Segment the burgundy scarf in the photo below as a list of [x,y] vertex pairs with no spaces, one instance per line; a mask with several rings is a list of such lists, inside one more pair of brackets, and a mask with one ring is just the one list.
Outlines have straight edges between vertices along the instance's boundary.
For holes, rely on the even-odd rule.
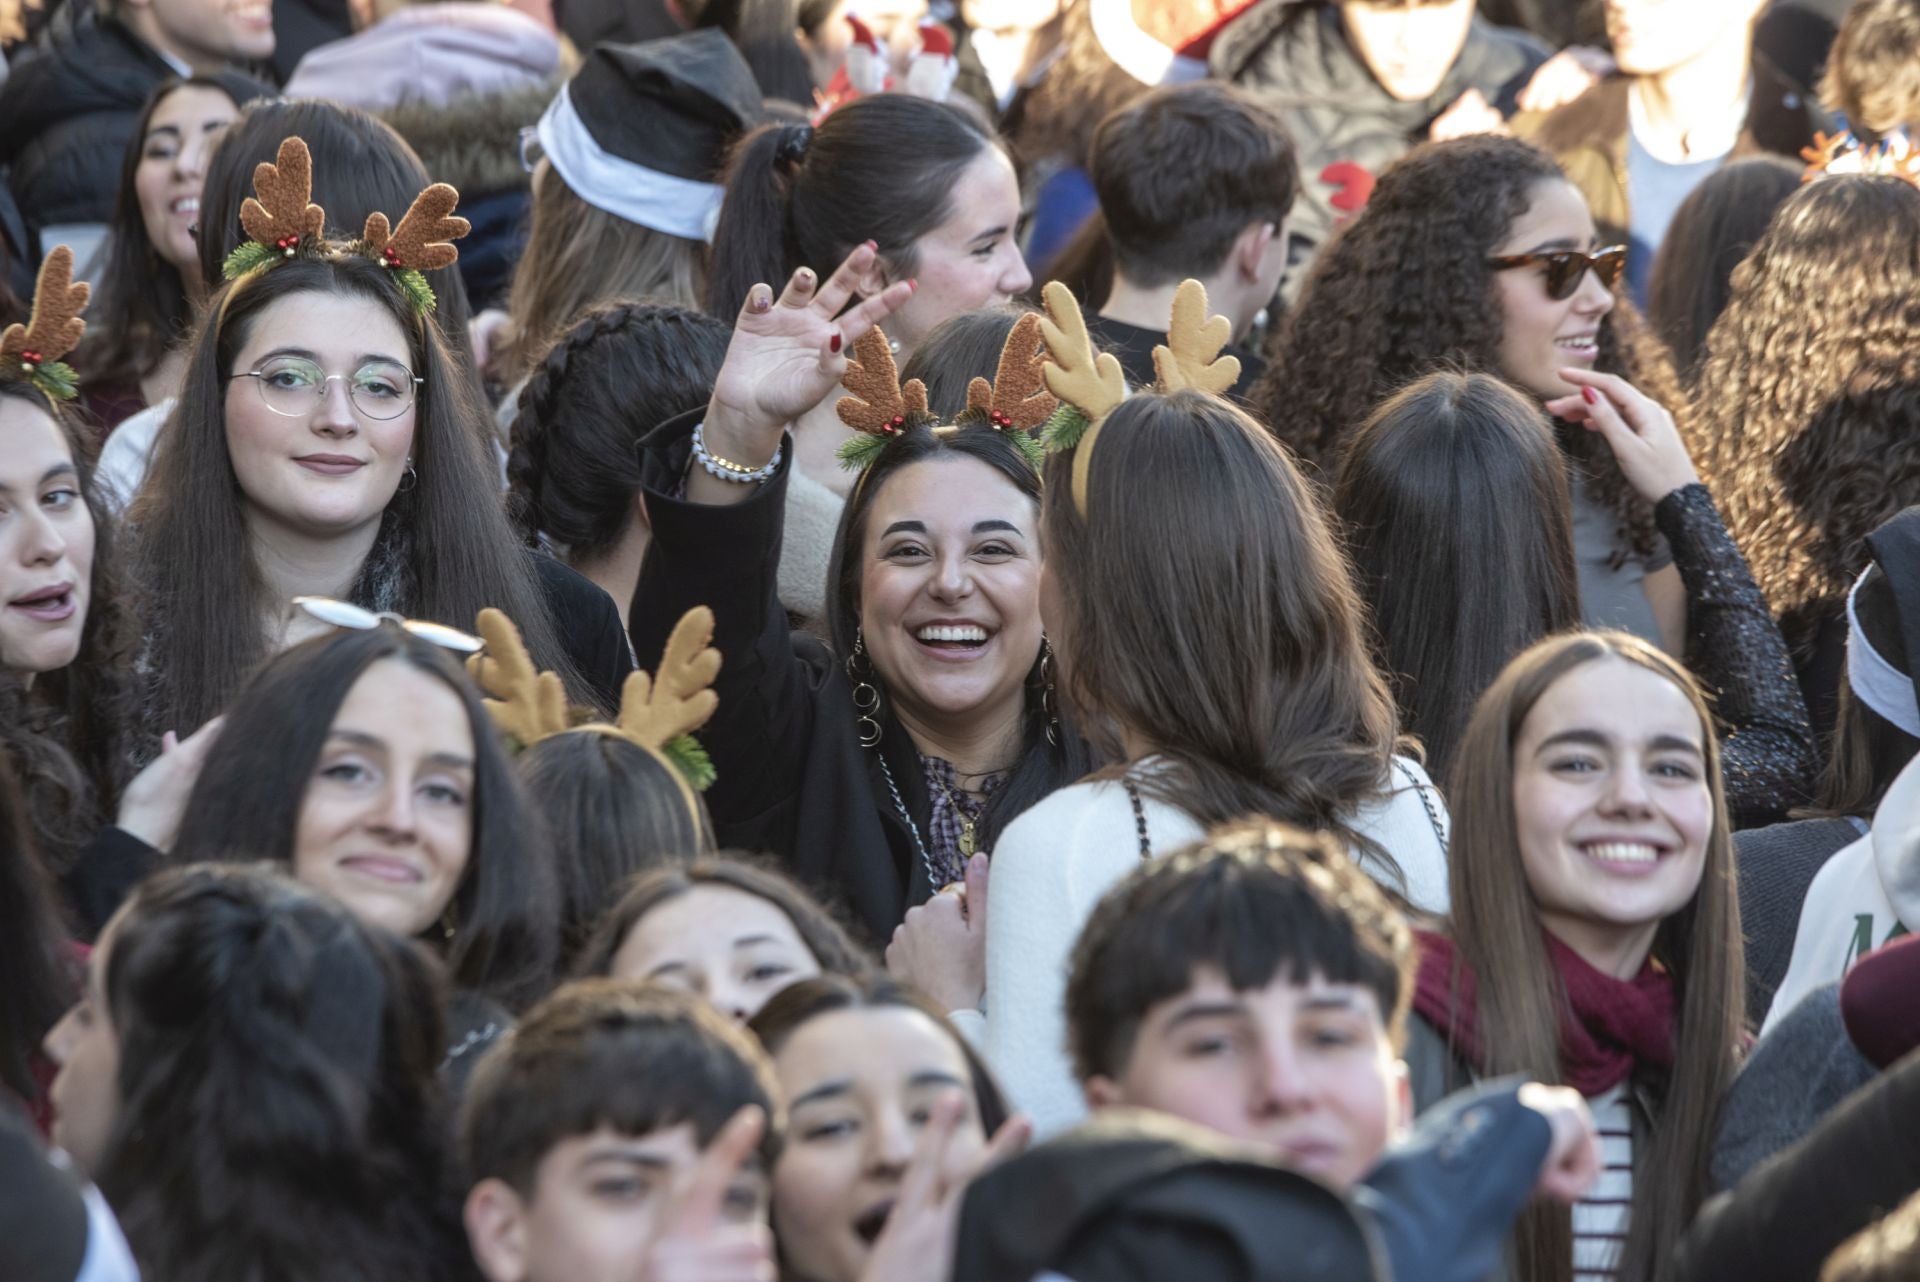
[[[1599,1096],[1627,1079],[1638,1065],[1667,1070],[1673,1064],[1674,996],[1672,976],[1649,960],[1632,980],[1621,981],[1596,970],[1548,931],[1542,933],[1568,1003],[1559,1033],[1561,1079],[1587,1097]],[[1412,1005],[1479,1071],[1486,1071],[1479,1027],[1476,977],[1462,965],[1456,977],[1457,952],[1449,937],[1418,930],[1421,957]]]

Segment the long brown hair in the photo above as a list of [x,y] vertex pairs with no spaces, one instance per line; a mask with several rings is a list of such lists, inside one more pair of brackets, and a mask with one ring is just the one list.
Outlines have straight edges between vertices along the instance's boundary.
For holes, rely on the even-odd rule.
[[[1451,930],[1460,960],[1478,979],[1478,1021],[1488,1076],[1519,1072],[1548,1083],[1561,1081],[1558,1030],[1567,1001],[1549,956],[1520,853],[1514,790],[1514,748],[1529,713],[1560,679],[1587,664],[1613,658],[1637,665],[1667,680],[1687,697],[1699,719],[1714,817],[1699,888],[1690,902],[1660,923],[1649,956],[1671,974],[1676,992],[1675,1064],[1665,1085],[1661,1115],[1634,1163],[1631,1220],[1617,1275],[1624,1282],[1643,1282],[1670,1253],[1709,1191],[1708,1164],[1720,1103],[1735,1075],[1743,1015],[1744,965],[1729,820],[1712,716],[1694,677],[1664,653],[1633,636],[1616,632],[1585,632],[1545,639],[1515,659],[1483,696],[1462,740],[1452,776]],[[1559,1207],[1534,1207],[1523,1214],[1516,1228],[1517,1275],[1535,1282],[1563,1282],[1573,1276],[1569,1212]]]
[[1111,413],[1102,427],[1087,483],[1087,520],[1071,501],[1071,451],[1051,460],[1042,517],[1046,552],[1059,592],[1063,689],[1086,727],[1113,720],[1147,738],[1174,769],[1142,778],[1140,787],[1209,827],[1255,812],[1312,829],[1329,830],[1392,863],[1351,827],[1356,810],[1384,795],[1398,733],[1393,702],[1365,644],[1362,607],[1347,564],[1306,482],[1281,448],[1244,412],[1212,395],[1182,391],[1134,395]]
[[[1514,138],[1478,136],[1418,147],[1383,173],[1364,210],[1321,251],[1277,341],[1274,358],[1250,394],[1255,410],[1306,465],[1331,471],[1354,431],[1380,402],[1407,382],[1440,367],[1501,374],[1499,351],[1504,325],[1495,273],[1486,260],[1530,206],[1534,187],[1544,181],[1565,181],[1565,174],[1546,152]],[[1600,324],[1598,370],[1620,374],[1684,421],[1683,397],[1664,350],[1623,298]],[[1595,498],[1619,517],[1630,549],[1643,557],[1655,546],[1651,508],[1634,493],[1599,434],[1574,429],[1559,433],[1561,447],[1590,481]]]
[[1898,177],[1851,175],[1825,178],[1807,185],[1787,201],[1734,277],[1732,298],[1710,334],[1696,394],[1700,447],[1696,462],[1791,643],[1804,654],[1821,614],[1836,606],[1870,558],[1865,539],[1880,524],[1920,498],[1920,387],[1920,191]]
[[1544,414],[1523,395],[1490,375],[1440,372],[1422,378],[1387,400],[1356,433],[1341,462],[1332,494],[1359,585],[1371,610],[1375,653],[1397,700],[1405,730],[1422,740],[1432,774],[1443,779],[1477,699],[1513,657],[1543,636],[1579,627],[1580,611],[1565,466]]
[[[466,394],[471,382],[455,361],[434,319],[417,315],[392,275],[373,260],[347,256],[338,260],[296,259],[226,286],[210,300],[208,318],[196,335],[179,402],[161,436],[150,477],[130,514],[138,536],[150,680],[149,727],[185,732],[217,713],[267,651],[260,623],[267,601],[245,524],[244,503],[227,445],[225,400],[228,378],[256,319],[275,302],[305,293],[337,294],[384,310],[409,338],[411,368],[424,379],[417,395],[413,456],[416,481],[393,496],[352,592],[355,601],[468,630],[481,607],[496,606],[518,621],[537,665],[574,678],[574,667],[561,648],[531,561],[509,529],[495,463],[486,445],[484,417]],[[376,577],[388,579],[392,600],[378,600]],[[587,697],[575,676],[576,697]]]

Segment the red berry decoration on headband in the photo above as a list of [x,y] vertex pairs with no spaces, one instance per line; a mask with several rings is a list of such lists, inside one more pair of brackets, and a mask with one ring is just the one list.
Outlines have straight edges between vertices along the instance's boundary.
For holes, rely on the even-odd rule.
[[388,244],[382,251],[383,264],[391,269],[402,266],[399,254],[392,244]]
[[989,420],[994,426],[1003,430],[1011,428],[1013,424],[1011,417],[1003,411],[997,409],[990,411]]
[[23,367],[30,371],[42,363],[43,358],[39,352],[28,350],[20,353]]

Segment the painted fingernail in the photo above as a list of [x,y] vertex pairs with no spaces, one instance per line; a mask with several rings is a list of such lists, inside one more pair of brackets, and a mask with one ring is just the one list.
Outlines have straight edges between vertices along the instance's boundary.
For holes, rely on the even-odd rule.
[[863,242],[864,247],[871,251],[877,252],[877,240],[869,239]]
[[917,278],[912,278],[907,282],[910,292],[917,292],[918,285]]
[[838,353],[842,350],[843,342],[842,335],[835,333],[830,337],[829,346],[831,352]]
[[1581,388],[1581,394],[1584,400],[1589,404],[1597,404],[1599,400],[1599,396],[1596,390],[1590,386]]
[[772,301],[770,291],[756,289],[751,295],[749,305],[752,311],[759,313],[764,313],[770,309]]
[[811,285],[815,278],[815,275],[810,268],[802,267],[797,274],[801,283],[807,285]]

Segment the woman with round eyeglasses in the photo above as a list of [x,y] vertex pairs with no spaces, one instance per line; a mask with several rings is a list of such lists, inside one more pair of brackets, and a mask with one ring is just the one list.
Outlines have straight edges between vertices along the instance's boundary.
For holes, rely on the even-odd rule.
[[301,255],[227,284],[210,300],[211,316],[195,340],[178,408],[130,519],[137,528],[145,613],[146,730],[187,730],[217,713],[262,659],[316,631],[320,623],[290,605],[297,596],[317,596],[468,629],[481,608],[495,605],[519,620],[537,664],[562,672],[576,701],[613,705],[632,660],[616,608],[604,593],[556,561],[520,548],[509,529],[480,409],[473,405],[437,323],[381,262],[352,251]]

